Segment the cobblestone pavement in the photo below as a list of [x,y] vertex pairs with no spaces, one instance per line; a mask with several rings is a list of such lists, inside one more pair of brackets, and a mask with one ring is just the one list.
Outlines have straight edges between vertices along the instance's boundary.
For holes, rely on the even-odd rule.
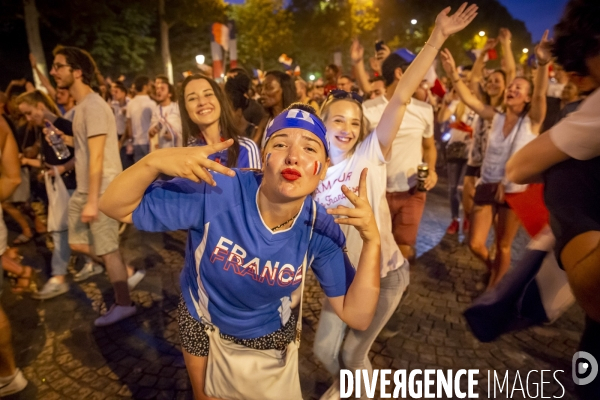
[[[27,297],[16,296],[5,290],[1,300],[12,323],[16,357],[30,384],[23,392],[5,399],[191,399],[191,389],[180,350],[177,326],[178,277],[184,254],[185,233],[164,234],[141,233],[130,227],[123,236],[122,249],[126,261],[134,266],[147,268],[147,276],[131,295],[140,308],[135,317],[108,328],[95,328],[92,321],[112,303],[112,291],[106,276],[98,275],[82,283],[72,283],[70,293],[54,299],[39,302]],[[524,385],[529,370],[565,370],[557,375],[566,391],[563,399],[573,399],[574,384],[571,380],[571,363],[583,326],[583,312],[575,305],[551,326],[541,326],[504,336],[492,343],[479,343],[468,330],[462,312],[484,288],[485,270],[460,241],[462,237],[443,236],[450,219],[446,188],[442,183],[429,194],[418,240],[418,258],[411,270],[411,282],[407,293],[385,329],[373,345],[370,355],[375,368],[408,369],[440,368],[444,369],[479,368],[479,398],[487,398],[487,370],[496,370],[503,375],[508,369],[511,383],[519,370]],[[305,399],[318,399],[333,380],[312,355],[312,346],[321,306],[321,292],[311,273],[305,297],[303,342],[300,351],[300,371]],[[51,253],[39,244],[22,248],[27,262],[46,272]],[[564,390],[546,373],[544,396],[561,396]],[[521,231],[514,245],[514,255],[517,260],[528,238]],[[524,398],[524,392],[515,391],[513,398]],[[534,378],[539,383],[539,374]]]

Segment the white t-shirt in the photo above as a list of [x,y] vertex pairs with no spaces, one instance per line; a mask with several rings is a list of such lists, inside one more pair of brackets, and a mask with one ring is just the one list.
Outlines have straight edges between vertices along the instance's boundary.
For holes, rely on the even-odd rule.
[[552,141],[559,149],[571,157],[580,160],[588,160],[600,156],[600,89],[596,89],[580,106],[576,111],[570,114],[556,125],[550,129],[549,134]]
[[567,84],[562,84],[554,80],[550,80],[549,83],[547,91],[547,96],[550,97],[557,98],[561,98],[563,90],[566,85]]
[[152,116],[156,103],[147,95],[137,95],[127,104],[126,118],[131,120],[131,124],[133,140],[133,145],[145,145],[149,144],[149,137],[148,133],[150,126]]
[[[367,196],[373,210],[381,239],[381,262],[380,267],[381,277],[385,277],[389,271],[395,270],[403,265],[404,259],[393,237],[389,207],[386,198],[386,164],[376,133],[372,132],[363,142],[358,144],[353,155],[338,164],[328,168],[326,178],[319,183],[313,198],[325,208],[334,208],[339,205],[353,207],[350,201],[346,198],[341,189],[344,184],[357,194],[362,170],[368,167],[367,184]],[[339,225],[346,236],[346,244],[349,258],[355,267],[358,265],[363,242],[355,227],[347,225]]]
[[[153,127],[160,122],[162,128],[154,138],[158,138],[158,148],[182,147],[182,124],[179,107],[176,102],[172,102],[168,105],[163,107],[159,105],[156,106],[153,113],[150,126]],[[172,140],[167,140],[164,136],[168,130],[173,138]]]
[[[505,181],[505,169],[508,159],[515,153],[536,137],[532,132],[531,127],[531,121],[529,116],[525,116],[522,121],[518,121],[508,136],[505,138],[503,132],[503,128],[507,114],[497,112],[492,121],[487,149],[482,163],[480,183],[495,183]],[[510,182],[505,182],[505,193],[515,193],[524,191],[528,185],[520,185]]]
[[115,116],[115,118],[117,129],[117,134],[120,136],[124,134],[126,130],[126,115],[127,105],[129,104],[130,98],[126,97],[125,101],[125,105],[121,106],[119,102],[115,100],[111,101],[111,107]]
[[[398,133],[393,141],[391,158],[387,165],[387,192],[404,192],[408,191],[417,184],[416,173],[417,167],[423,160],[422,145],[422,139],[432,137],[434,126],[433,107],[429,104],[413,98],[408,105]],[[378,125],[385,108],[389,102],[384,95],[363,103],[363,112],[369,123],[369,130],[374,130]]]

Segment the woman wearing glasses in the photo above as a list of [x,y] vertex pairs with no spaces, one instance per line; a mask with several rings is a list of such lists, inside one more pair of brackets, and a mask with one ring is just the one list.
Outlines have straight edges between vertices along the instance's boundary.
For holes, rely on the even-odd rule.
[[[314,352],[332,375],[337,377],[340,367],[337,356],[345,336],[342,354],[344,368],[373,370],[367,356],[371,345],[398,305],[409,280],[408,265],[395,242],[392,232],[390,212],[386,199],[386,162],[390,159],[392,144],[401,124],[406,107],[447,37],[467,26],[476,15],[477,6],[464,3],[453,16],[449,16],[449,8],[444,9],[437,17],[435,28],[429,40],[403,76],[387,106],[376,130],[367,135],[367,125],[364,120],[361,104],[363,99],[354,93],[337,90],[331,91],[321,109],[321,114],[327,130],[327,139],[330,144],[330,164],[325,177],[315,192],[315,200],[335,214],[346,209],[351,204],[342,192],[343,185],[353,191],[357,191],[360,171],[369,168],[367,194],[381,235],[381,255],[380,266],[381,288],[376,312],[371,324],[364,332],[351,328],[345,338],[346,324],[336,316],[329,302],[325,302],[321,315],[314,346]],[[341,227],[346,236],[349,258],[355,265],[359,263],[363,239],[360,234]],[[335,381],[333,386],[323,395],[322,399],[339,398],[339,383]]]

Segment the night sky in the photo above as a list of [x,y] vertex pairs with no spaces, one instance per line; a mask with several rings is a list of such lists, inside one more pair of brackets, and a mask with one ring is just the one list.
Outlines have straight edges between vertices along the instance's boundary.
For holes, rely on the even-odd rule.
[[[541,38],[545,29],[552,29],[553,25],[557,23],[568,0],[499,0],[509,11],[515,18],[524,21],[529,31],[531,32],[533,41],[536,42]],[[226,0],[227,3],[238,4],[244,3],[244,0]],[[470,2],[478,2],[475,0],[467,0]],[[379,0],[382,1],[393,1],[391,0]]]
[[551,34],[553,26],[557,23],[568,0],[499,0],[509,11],[515,18],[524,21],[529,31],[531,32],[533,41],[536,42],[540,40],[545,29],[550,29]]

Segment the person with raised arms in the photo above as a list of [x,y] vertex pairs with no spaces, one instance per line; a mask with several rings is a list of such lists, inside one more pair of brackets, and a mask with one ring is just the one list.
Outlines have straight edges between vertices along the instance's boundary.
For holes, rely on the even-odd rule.
[[[375,219],[379,228],[382,243],[380,269],[381,289],[374,319],[366,330],[358,330],[352,327],[346,336],[346,323],[338,315],[333,305],[326,301],[322,310],[314,344],[314,352],[333,376],[339,375],[340,366],[338,355],[345,337],[342,353],[343,366],[352,370],[365,369],[373,371],[368,356],[372,344],[397,307],[409,281],[409,266],[394,239],[390,211],[386,198],[387,177],[386,164],[394,155],[393,145],[406,111],[407,106],[435,58],[441,46],[450,35],[464,29],[477,15],[477,6],[464,3],[453,15],[449,15],[450,7],[446,8],[437,16],[434,31],[422,50],[402,76],[391,97],[375,130],[368,135],[360,96],[341,90],[332,90],[323,105],[320,114],[324,121],[327,132],[327,139],[331,147],[331,161],[325,177],[316,190],[314,199],[336,215],[351,206],[350,198],[346,196],[343,188],[347,186],[356,190],[360,187],[360,171],[368,167],[367,197],[374,210]],[[360,232],[342,227],[346,236],[349,258],[355,264],[359,262],[365,239]],[[335,382],[321,399],[340,398],[339,382]],[[353,59],[363,58],[363,48],[355,41],[351,50]]]

